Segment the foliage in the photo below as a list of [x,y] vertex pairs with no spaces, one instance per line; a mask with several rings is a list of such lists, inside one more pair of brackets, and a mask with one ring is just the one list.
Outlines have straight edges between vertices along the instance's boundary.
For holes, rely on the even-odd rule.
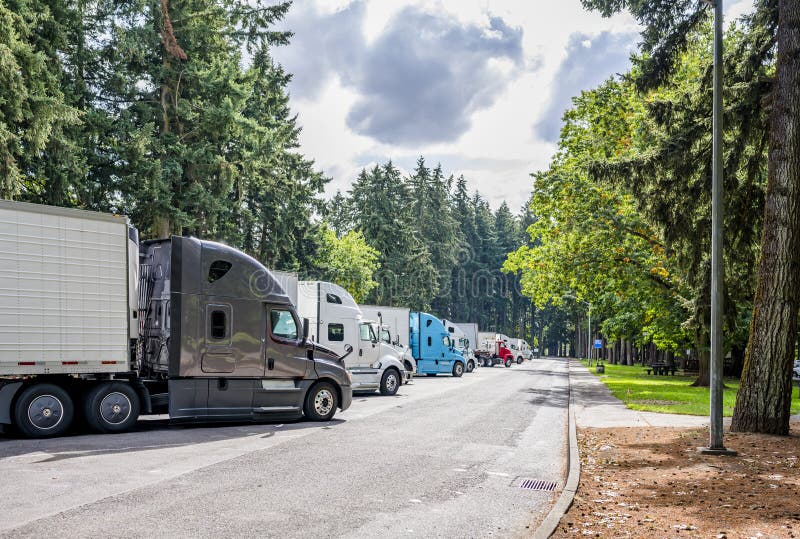
[[373,278],[374,273],[379,267],[378,260],[380,253],[376,250],[369,246],[362,233],[358,231],[350,231],[340,237],[325,223],[320,229],[321,238],[319,242],[320,247],[317,257],[313,262],[317,279],[333,282],[345,288],[353,297],[357,303],[363,302],[368,295],[378,284]]

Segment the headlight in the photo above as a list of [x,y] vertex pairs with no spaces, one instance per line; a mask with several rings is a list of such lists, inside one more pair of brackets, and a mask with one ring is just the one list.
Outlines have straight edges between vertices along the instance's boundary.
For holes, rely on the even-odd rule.
[[381,363],[379,360],[371,365],[372,368],[379,369],[381,368]]

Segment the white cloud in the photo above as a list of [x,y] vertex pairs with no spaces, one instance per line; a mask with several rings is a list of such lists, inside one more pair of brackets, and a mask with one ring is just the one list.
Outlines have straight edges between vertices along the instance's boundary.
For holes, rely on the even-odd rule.
[[[361,168],[392,158],[400,165],[411,169],[418,155],[425,155],[431,165],[440,159],[447,173],[465,174],[471,189],[478,189],[496,208],[504,198],[515,211],[528,198],[531,188],[530,173],[546,167],[555,149],[554,144],[535,138],[533,127],[546,111],[556,74],[566,57],[570,36],[582,32],[590,42],[603,32],[629,33],[637,27],[629,15],[620,15],[607,19],[582,9],[579,0],[541,1],[507,0],[364,0],[353,2],[342,0],[297,0],[286,24],[296,32],[291,45],[275,53],[290,73],[301,73],[305,83],[316,77],[323,83],[316,93],[292,91],[292,105],[303,128],[301,139],[303,152],[335,179],[328,188],[330,196],[338,189],[346,190]],[[488,57],[485,69],[508,82],[494,88],[495,95],[481,107],[467,109],[466,128],[441,141],[399,146],[381,143],[372,137],[359,135],[348,126],[348,115],[364,97],[350,80],[348,51],[324,50],[328,36],[360,38],[366,46],[375,45],[409,6],[440,19],[483,28],[485,33],[492,34],[491,17],[499,17],[511,28],[521,28],[522,64],[507,57]],[[334,29],[303,23],[303,17],[337,14],[349,27]],[[329,74],[325,70],[336,64],[342,72]],[[332,65],[328,60],[332,54],[340,55]],[[442,61],[458,62],[456,58],[442,57]]]

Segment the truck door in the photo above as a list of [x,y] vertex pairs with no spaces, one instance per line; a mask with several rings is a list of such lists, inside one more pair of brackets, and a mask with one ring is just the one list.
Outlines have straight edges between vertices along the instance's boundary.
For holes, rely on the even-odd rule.
[[440,373],[450,373],[452,369],[452,355],[450,351],[452,342],[448,334],[443,334],[441,342],[441,347],[439,351],[439,356],[438,361]]
[[359,354],[358,363],[361,365],[373,365],[379,358],[380,349],[377,343],[378,340],[371,324],[362,322],[359,326]]
[[268,312],[266,334],[266,368],[265,377],[270,378],[303,378],[307,376],[313,366],[307,355],[305,346],[301,346],[302,335],[299,330],[300,325],[296,315],[289,306],[267,306]]

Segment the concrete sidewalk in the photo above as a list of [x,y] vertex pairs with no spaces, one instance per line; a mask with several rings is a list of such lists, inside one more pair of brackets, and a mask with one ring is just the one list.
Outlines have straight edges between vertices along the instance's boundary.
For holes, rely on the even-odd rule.
[[[696,416],[635,411],[627,408],[599,379],[577,360],[569,360],[570,383],[577,426],[583,428],[640,427],[644,426],[663,427],[696,427],[709,425],[709,418],[704,416]],[[731,421],[727,417],[724,422],[727,427]]]

